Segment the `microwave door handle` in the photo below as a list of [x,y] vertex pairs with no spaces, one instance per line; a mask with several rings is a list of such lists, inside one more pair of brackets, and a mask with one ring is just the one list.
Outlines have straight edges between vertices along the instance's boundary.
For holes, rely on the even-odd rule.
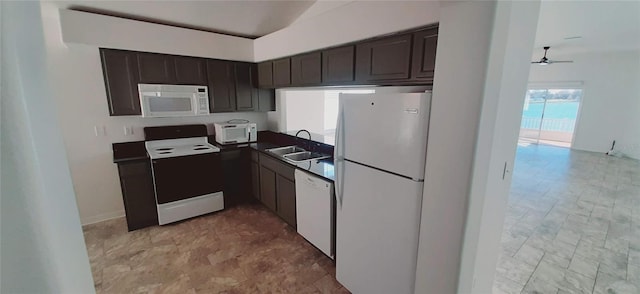
[[251,140],[251,135],[250,128],[248,125],[245,130],[246,132],[247,143],[248,142],[252,141]]
[[191,96],[192,102],[191,104],[194,108],[192,111],[194,115],[198,115],[199,109],[200,111],[200,106],[198,97],[197,93],[193,93]]

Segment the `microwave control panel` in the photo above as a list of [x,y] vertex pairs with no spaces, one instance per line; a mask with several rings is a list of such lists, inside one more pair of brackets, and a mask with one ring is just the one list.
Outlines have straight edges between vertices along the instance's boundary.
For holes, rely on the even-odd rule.
[[198,99],[199,111],[200,114],[208,114],[209,112],[209,107],[208,98],[206,92],[199,91],[199,92],[197,95]]

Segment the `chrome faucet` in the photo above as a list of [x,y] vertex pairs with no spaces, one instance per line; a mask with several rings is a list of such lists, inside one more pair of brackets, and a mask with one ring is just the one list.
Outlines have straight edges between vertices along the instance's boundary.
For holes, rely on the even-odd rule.
[[301,132],[305,132],[307,133],[309,137],[308,140],[311,141],[311,136],[310,132],[304,129],[302,129],[298,131],[295,135],[296,138],[298,138],[298,136]]

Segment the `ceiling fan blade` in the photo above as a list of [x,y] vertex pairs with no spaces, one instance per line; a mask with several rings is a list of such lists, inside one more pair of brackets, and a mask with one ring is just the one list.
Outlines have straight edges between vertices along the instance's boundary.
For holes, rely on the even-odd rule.
[[554,61],[549,61],[549,63],[573,63],[573,61],[566,61],[562,60],[558,61],[552,60]]

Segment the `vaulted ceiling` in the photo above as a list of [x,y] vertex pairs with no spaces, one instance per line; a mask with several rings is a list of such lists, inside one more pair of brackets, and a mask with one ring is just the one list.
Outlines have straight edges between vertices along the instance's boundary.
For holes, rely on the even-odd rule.
[[535,56],[541,57],[543,52],[542,46],[551,46],[550,54],[568,54],[582,52],[589,52],[612,51],[640,49],[640,1],[562,1],[542,0],[535,45],[538,50],[534,50]]
[[[86,11],[215,32],[254,38],[266,35],[308,18],[317,16],[353,1],[349,0],[269,0],[249,1],[245,0],[229,1],[99,1],[74,0],[55,1],[59,7]],[[640,1],[613,0],[609,1],[568,1],[542,0],[540,15],[535,44],[536,48],[535,55],[540,55],[542,46],[552,46],[550,54],[567,54],[579,52],[607,51],[640,49]]]
[[99,1],[70,0],[72,1],[56,1],[57,5],[62,8],[79,10],[129,18],[202,30],[253,38],[259,37],[281,29],[295,21],[317,1],[313,0],[285,1],[274,0],[248,1]]

